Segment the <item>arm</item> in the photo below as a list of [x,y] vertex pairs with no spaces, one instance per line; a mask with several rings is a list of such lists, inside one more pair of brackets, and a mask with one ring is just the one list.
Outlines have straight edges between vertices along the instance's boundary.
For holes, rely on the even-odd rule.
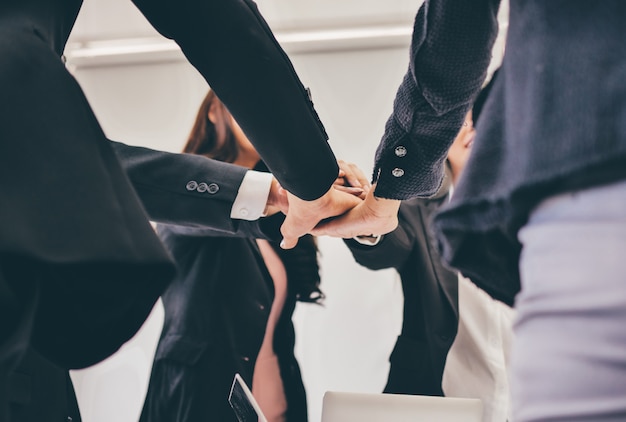
[[[236,233],[238,220],[230,219],[231,209],[241,183],[247,171],[245,168],[205,158],[197,155],[168,153],[140,147],[135,147],[111,141],[112,146],[149,215],[150,219],[156,222],[192,226],[209,226],[215,229]],[[199,188],[200,183],[206,183],[207,189]]]
[[491,50],[498,32],[497,15],[500,0],[427,0],[420,9],[415,21],[409,69],[396,95],[393,112],[386,125],[384,134],[376,154],[374,176],[376,183],[375,196],[383,198],[404,199],[415,197],[428,197],[438,190],[443,176],[443,165],[448,149],[459,131],[466,115],[485,80],[487,68],[491,59]]
[[207,227],[195,227],[175,225],[165,225],[161,224],[156,227],[158,232],[160,227],[167,226],[169,231],[178,234],[187,236],[208,237],[233,237],[263,239],[278,241],[280,240],[280,227],[284,220],[284,215],[279,213],[272,216],[252,221],[240,220],[235,226],[235,231],[227,232]]
[[398,226],[394,231],[382,236],[381,240],[375,245],[362,244],[353,238],[344,240],[356,261],[367,268],[374,270],[386,268],[394,268],[398,270],[404,265],[411,254],[415,242],[420,240],[424,244],[428,235],[427,228],[430,219],[438,207],[446,202],[451,186],[449,172],[447,172],[444,182],[438,192],[431,199],[415,199],[403,201],[400,207],[398,215]]
[[388,233],[397,226],[396,216],[401,200],[417,197],[429,198],[441,188],[444,172],[444,161],[448,150],[455,138],[485,78],[498,28],[497,15],[500,0],[425,0],[416,17],[411,48],[411,59],[409,69],[396,95],[393,113],[386,124],[385,132],[376,152],[373,180],[375,189],[363,202],[344,215],[316,227],[314,234],[347,237],[359,235]]
[[360,243],[353,238],[349,239],[344,239],[344,242],[352,254],[356,262],[365,267],[372,270],[377,270],[389,268],[394,268],[399,270],[404,264],[410,254],[415,237],[414,233],[410,230],[405,221],[400,220],[397,228],[393,231],[383,236],[377,244],[372,246]]
[[190,62],[203,76],[224,103],[256,148],[272,173],[286,190],[304,200],[318,199],[328,192],[338,173],[336,160],[327,142],[327,136],[308,96],[288,58],[275,39],[270,29],[259,13],[253,1],[244,0],[132,0],[158,31],[176,41]]
[[158,31],[176,41],[190,62],[203,76],[229,110],[257,150],[272,173],[289,194],[289,213],[281,230],[284,239],[281,245],[285,248],[294,247],[299,237],[308,232],[322,219],[343,214],[359,202],[351,195],[330,189],[338,174],[338,165],[327,141],[327,136],[307,92],[298,78],[290,61],[275,39],[270,29],[252,0],[132,0]]

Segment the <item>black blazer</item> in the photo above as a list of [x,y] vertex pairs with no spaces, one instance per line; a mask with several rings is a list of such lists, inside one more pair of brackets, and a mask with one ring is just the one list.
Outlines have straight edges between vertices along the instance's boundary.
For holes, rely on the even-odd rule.
[[[216,237],[224,234],[208,230],[190,229],[176,226],[158,225],[158,233],[178,264],[178,275],[162,296],[165,313],[164,326],[156,352],[149,387],[140,422],[155,422],[238,421],[227,400],[235,373],[239,373],[251,387],[254,366],[263,338],[274,295],[272,280],[254,239],[234,237]],[[287,420],[296,422],[307,421],[306,398],[298,364],[294,355],[295,334],[291,318],[296,302],[296,297],[290,277],[287,299],[275,332],[274,346],[278,358],[288,404]]]
[[[65,368],[81,368],[95,363],[114,353],[140,327],[175,270],[172,262],[148,223],[148,217],[78,84],[66,69],[60,57],[81,4],[81,0],[5,0],[0,3],[0,110],[0,188],[4,204],[0,209],[0,263],[15,266],[9,273],[22,284],[31,284],[40,295],[30,343],[44,355]],[[326,140],[326,134],[297,75],[253,3],[247,0],[136,0],[136,5],[161,33],[176,40],[192,64],[199,70],[246,132],[282,185],[304,199],[314,199],[326,192],[338,174],[337,163]],[[161,169],[165,185],[173,184],[172,169]],[[184,191],[185,184],[175,187]]]
[[[252,221],[232,220],[229,215],[232,204],[247,169],[194,155],[186,154],[175,154],[128,146],[120,143],[112,142],[115,151],[148,212],[150,219],[165,222],[177,222],[190,228],[211,225],[223,231],[221,235],[232,233],[241,236],[272,238],[277,236],[283,218],[279,216]],[[51,420],[68,420],[70,416],[73,422],[81,421],[68,371],[43,357],[30,347],[14,371],[7,374],[0,373],[0,378],[7,380],[8,384],[0,383],[0,388],[6,388],[7,393],[0,395],[0,401],[5,407],[10,406],[10,415],[7,419],[13,422],[38,422],[46,419],[41,416],[45,415]],[[213,193],[185,189],[190,180],[215,184],[219,189]],[[6,318],[13,317],[16,311],[7,304],[1,310],[7,310]],[[82,339],[74,339],[69,346],[79,343]]]
[[[7,397],[9,405],[9,415],[7,420],[13,422],[45,422],[49,421],[70,422],[80,422],[81,418],[71,379],[68,371],[55,365],[44,358],[31,348],[22,358],[18,368],[10,373],[8,377],[8,386]],[[0,421],[5,421],[0,414]]]
[[[403,201],[400,208],[398,228],[384,236],[376,246],[363,245],[351,239],[345,241],[357,262],[370,269],[395,268],[400,274],[404,296],[404,302],[402,330],[390,358],[390,371],[384,392],[389,393],[443,396],[441,383],[447,354],[457,333],[458,319],[458,281],[457,274],[444,267],[436,249],[436,245],[430,225],[431,218],[438,208],[449,199],[447,195],[430,200],[416,199]],[[445,184],[442,193],[447,191]]]
[[[83,0],[4,0],[0,2],[0,140],[0,190],[3,196],[0,218],[0,305],[10,304],[10,317],[1,320],[11,326],[0,328],[0,394],[14,387],[8,381],[21,356],[27,356],[20,369],[47,383],[32,382],[33,397],[41,397],[37,389],[68,380],[66,371],[47,377],[28,362],[29,351],[36,350],[60,368],[80,368],[89,366],[111,355],[138,330],[174,273],[174,265],[148,222],[146,210],[158,220],[211,225],[233,231],[238,224],[229,221],[229,205],[243,174],[240,170],[196,171],[183,164],[153,165],[170,161],[171,156],[143,150],[120,152],[124,147],[112,149],[78,84],[65,67],[60,57]],[[136,0],[136,5],[160,32],[176,41],[189,59],[225,103],[283,186],[304,199],[318,198],[330,187],[338,172],[336,161],[327,142],[324,130],[297,75],[253,3],[247,0]],[[209,178],[220,181],[220,194],[206,202],[206,196],[186,189],[188,181]],[[138,192],[133,189],[116,153],[122,154]],[[6,394],[0,400],[0,419],[8,418]],[[188,202],[200,203],[196,213],[186,208]],[[199,167],[210,167],[205,160]]]

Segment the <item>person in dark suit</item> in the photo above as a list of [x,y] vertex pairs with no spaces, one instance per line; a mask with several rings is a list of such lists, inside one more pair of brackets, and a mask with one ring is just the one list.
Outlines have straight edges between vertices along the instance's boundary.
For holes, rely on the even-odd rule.
[[432,220],[437,212],[450,201],[454,185],[459,179],[469,157],[475,134],[474,128],[491,87],[491,82],[481,92],[448,153],[446,171],[441,188],[435,195],[427,199],[417,198],[402,201],[398,216],[398,227],[393,231],[378,238],[360,236],[344,240],[357,262],[370,269],[396,268],[400,276],[404,296],[402,329],[390,358],[390,369],[384,393],[479,398],[483,403],[483,421],[488,422],[505,422],[509,416],[510,406],[507,371],[510,340],[512,336],[513,309],[493,299],[467,279],[445,265],[438,250]]
[[442,379],[447,354],[456,336],[458,321],[458,274],[445,267],[436,249],[436,243],[430,225],[433,214],[449,200],[450,180],[449,175],[439,192],[428,200],[418,199],[403,201],[399,211],[397,229],[384,235],[373,246],[363,237],[344,240],[356,261],[367,268],[374,270],[394,267],[400,275],[404,297],[402,329],[389,359],[390,369],[384,393],[443,396]]
[[[251,388],[269,422],[307,420],[306,396],[298,364],[294,355],[295,332],[291,319],[297,300],[313,302],[322,299],[315,241],[311,235],[302,236],[295,248],[288,250],[281,249],[276,240],[253,239],[260,236],[240,231],[228,237],[222,232],[205,228],[157,224],[157,232],[178,265],[178,274],[162,295],[164,310],[164,325],[156,352],[140,422],[238,421],[228,402],[229,393],[235,374],[239,373]],[[209,91],[199,109],[193,128],[183,151],[233,163],[246,168],[264,169],[258,153],[213,91]]]
[[439,254],[432,226],[432,219],[437,211],[449,201],[453,188],[464,167],[470,152],[474,136],[473,122],[478,116],[489,90],[490,84],[481,92],[481,98],[475,103],[474,112],[469,113],[448,154],[445,174],[441,187],[434,195],[426,199],[418,198],[402,201],[398,215],[398,228],[382,236],[359,236],[344,240],[356,261],[367,268],[374,270],[393,268],[397,270],[400,276],[404,296],[402,329],[390,358],[390,369],[384,393],[443,396],[442,381],[447,356],[457,333],[459,318],[459,305],[458,298],[459,282],[457,272],[447,267]]
[[[626,36],[626,4],[618,0],[600,1],[511,1],[506,49],[501,69],[484,110],[484,124],[479,124],[472,154],[450,204],[433,219],[443,258],[498,300],[516,306],[515,341],[512,352],[511,379],[514,421],[614,421],[626,418],[626,338],[623,327],[626,323],[625,266],[620,251],[625,249],[626,172],[626,48],[623,41]],[[397,93],[394,108],[376,155],[375,188],[364,203],[316,234],[333,233],[344,236],[392,231],[400,200],[433,195],[441,184],[445,153],[484,80],[497,27],[498,0],[459,1],[455,0],[426,0],[415,22],[409,70]]]
[[[101,129],[80,87],[64,66],[61,55],[81,5],[82,0],[3,0],[0,4],[0,87],[0,160],[0,187],[4,205],[0,209],[0,277],[4,322],[0,332],[0,393],[7,389],[6,379],[29,347],[63,368],[83,368],[106,358],[136,333],[174,272],[174,265],[148,222],[148,217],[117,156]],[[291,214],[285,224],[287,235],[313,226],[321,217],[339,214],[356,203],[353,196],[330,188],[339,171],[322,125],[302,84],[253,2],[246,0],[218,1],[185,0],[181,1],[135,0],[137,6],[159,32],[177,42],[189,60],[220,95],[264,158],[281,185],[289,192]],[[169,191],[142,186],[144,196],[154,203],[153,195],[198,196],[186,184]],[[150,162],[163,158],[143,149],[132,152],[140,167],[157,171],[139,157],[145,152]],[[169,178],[171,184],[178,182],[169,169],[161,168],[162,174],[150,182]],[[5,394],[0,395],[0,415],[6,415]]]

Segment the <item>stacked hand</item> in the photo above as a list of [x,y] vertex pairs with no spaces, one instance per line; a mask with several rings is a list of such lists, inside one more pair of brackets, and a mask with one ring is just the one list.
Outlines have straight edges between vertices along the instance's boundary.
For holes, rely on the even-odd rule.
[[394,230],[397,225],[397,214],[400,201],[383,199],[374,197],[372,187],[362,171],[353,164],[339,160],[340,171],[336,182],[326,194],[314,201],[304,201],[281,188],[277,182],[273,184],[268,201],[268,209],[278,209],[287,215],[281,229],[283,240],[280,245],[286,249],[293,248],[301,236],[307,233],[318,235],[327,235],[337,237],[348,238],[360,235],[384,234]]
[[344,214],[337,217],[331,220],[321,222],[310,232],[316,236],[325,235],[344,238],[350,238],[358,236],[365,236],[380,235],[388,233],[394,230],[398,224],[397,214],[400,206],[400,201],[374,197],[374,190],[373,186],[366,195],[364,200]]

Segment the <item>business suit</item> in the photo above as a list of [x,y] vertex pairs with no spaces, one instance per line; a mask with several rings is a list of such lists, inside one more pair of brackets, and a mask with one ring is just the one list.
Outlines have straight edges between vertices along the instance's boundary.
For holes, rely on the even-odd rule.
[[[2,365],[14,367],[30,345],[47,358],[64,368],[81,368],[95,363],[112,354],[137,331],[174,272],[174,265],[148,223],[148,217],[81,90],[62,63],[61,55],[82,0],[1,0],[0,5],[0,109],[0,188],[5,206],[0,207],[0,264],[2,292],[29,292],[24,295],[8,293],[18,314],[0,339],[0,357],[7,356]],[[339,172],[324,131],[306,93],[289,62],[251,1],[175,1],[137,0],[136,5],[161,33],[176,40],[190,60],[229,108],[283,186],[302,199],[314,199],[326,192]],[[17,343],[9,343],[11,332],[18,328],[25,331]],[[228,218],[222,215],[220,225]]]
[[[189,228],[210,225],[220,230],[219,235],[234,234],[253,237],[276,238],[282,218],[278,216],[254,221],[232,220],[227,216],[247,168],[232,166],[197,155],[176,154],[129,146],[115,142],[111,143],[149,215],[151,220],[171,223],[176,222]],[[43,415],[52,420],[70,420],[77,422],[81,420],[68,371],[47,360],[31,348],[22,357],[18,367],[8,375],[8,392],[0,396],[10,404],[11,411],[10,418],[11,422],[44,421]],[[190,180],[215,186],[209,190],[187,189]]]
[[[81,330],[71,318],[59,318],[48,310],[52,307],[47,298],[56,291],[46,293],[39,307],[43,317],[35,325],[33,342],[47,354],[67,366],[80,367],[91,364],[109,355],[135,332],[173,271],[169,259],[148,225],[146,216],[96,121],[79,87],[67,72],[59,58],[81,2],[4,0],[0,5],[0,13],[3,62],[0,68],[3,110],[0,155],[11,159],[2,166],[2,188],[12,205],[1,209],[2,229],[0,252],[24,257],[41,267],[42,277],[50,271],[45,264],[69,263],[56,277],[65,280],[93,275],[93,266],[102,265],[121,285],[144,284],[135,304],[127,299],[119,306],[134,310],[124,317],[124,324],[110,324],[124,328],[105,340],[89,339],[89,346],[64,348]],[[252,3],[243,1],[203,2],[191,1],[177,2],[174,12],[166,2],[138,1],[137,5],[160,31],[176,39],[185,53],[220,96],[262,154],[268,155],[267,164],[284,186],[305,200],[319,197],[329,188],[337,173],[337,166],[326,140],[326,135],[297,76]],[[225,37],[232,43],[223,50],[213,39]],[[26,125],[26,117],[37,116],[39,125]],[[229,66],[238,68],[241,76],[235,80]],[[32,214],[45,207],[48,218]],[[52,339],[44,334],[55,331],[62,339]],[[63,295],[56,293],[55,306],[63,302]],[[269,112],[267,100],[279,107]],[[55,201],[45,201],[53,188]],[[87,263],[84,273],[74,263]],[[98,247],[90,244],[91,239],[100,239]],[[205,31],[194,31],[197,27],[209,28]],[[61,246],[54,240],[66,239]],[[67,333],[58,333],[65,326]]]
[[[140,422],[154,422],[237,421],[227,399],[235,373],[239,373],[250,386],[257,356],[263,340],[274,295],[274,287],[272,279],[254,239],[237,237],[226,237],[221,233],[210,230],[167,225],[159,225],[157,230],[164,243],[177,262],[178,275],[162,296],[165,313],[164,325],[156,352],[149,386]],[[291,284],[295,282],[293,273],[287,266],[288,288],[286,301],[274,333],[274,348],[277,355],[287,401],[287,421],[303,422],[307,420],[306,398],[298,364],[294,355],[295,332],[291,318],[296,302],[296,291]]]
[[404,201],[400,206],[398,227],[392,232],[383,236],[376,246],[363,245],[352,239],[345,241],[357,262],[366,267],[375,270],[394,267],[400,274],[404,298],[402,329],[390,358],[390,370],[384,392],[389,393],[443,396],[442,377],[447,355],[457,333],[458,317],[458,275],[445,267],[437,251],[431,227],[432,216],[449,198],[447,194],[449,185],[446,181],[436,197],[430,199],[415,199]]
[[53,364],[31,349],[23,357],[18,368],[10,374],[8,397],[10,405],[10,422],[58,421],[69,422],[80,422],[81,418],[71,379],[68,371]]

